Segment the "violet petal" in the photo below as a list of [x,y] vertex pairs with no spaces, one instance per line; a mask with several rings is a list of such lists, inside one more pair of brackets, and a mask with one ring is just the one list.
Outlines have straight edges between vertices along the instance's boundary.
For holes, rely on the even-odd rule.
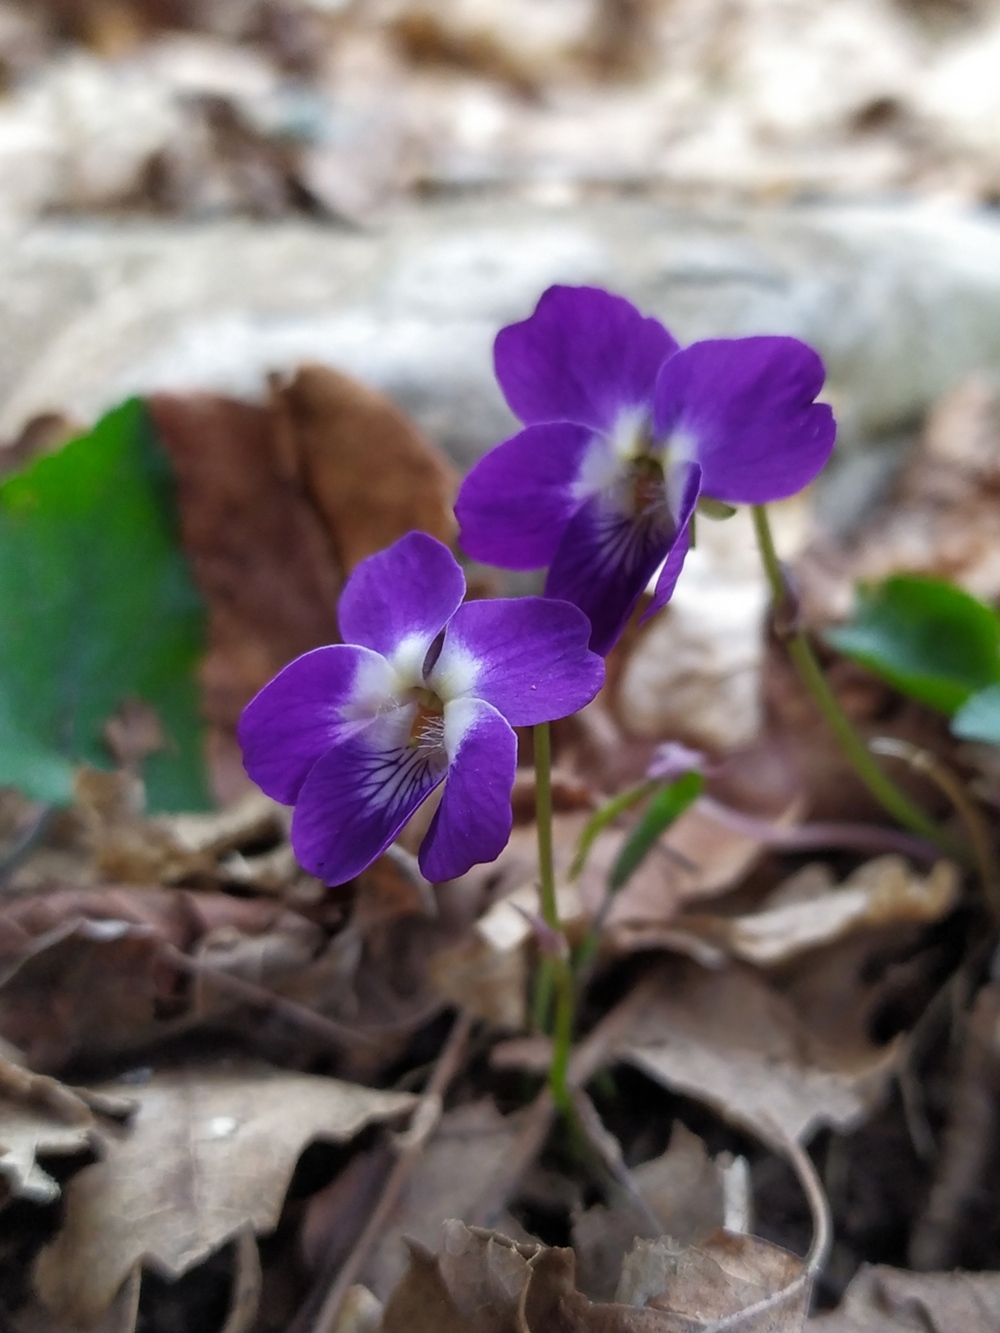
[[338,608],[339,628],[345,641],[358,643],[390,657],[405,639],[418,638],[427,647],[441,631],[461,602],[465,592],[464,575],[448,548],[426,533],[414,531],[397,540],[392,546],[365,559],[353,571],[343,591]]
[[379,700],[391,686],[391,673],[388,663],[377,653],[347,644],[317,648],[291,662],[248,703],[238,723],[238,736],[247,773],[267,795],[284,804],[294,804],[309,772],[321,756],[362,722],[376,710]]
[[666,605],[671,598],[690,546],[690,523],[696,508],[701,487],[701,469],[695,465],[690,471],[686,481],[680,507],[678,530],[657,580],[650,603],[641,616],[640,623],[644,622]]
[[620,636],[631,613],[658,566],[673,544],[676,528],[665,506],[654,515],[647,514],[637,520],[621,512],[607,495],[595,495],[584,503],[568,524],[547,575],[545,596],[570,601],[584,612],[592,622],[590,649],[604,656]]
[[443,751],[435,753],[408,746],[385,746],[383,730],[377,723],[325,754],[312,768],[299,794],[291,829],[292,846],[301,866],[330,885],[342,884],[357,875],[385,851],[415,811],[447,774],[447,763]]
[[420,870],[433,883],[455,878],[480,862],[491,862],[501,853],[509,838],[512,825],[511,796],[516,769],[517,739],[505,719],[487,702],[469,698],[445,705],[445,741],[451,761],[443,796],[419,851]]
[[621,410],[648,406],[660,366],[677,348],[677,343],[657,320],[644,317],[629,301],[597,288],[553,286],[543,294],[529,319],[502,329],[495,340],[494,357],[496,375],[510,407],[525,424],[568,421],[609,432]]
[[574,605],[542,597],[469,602],[461,607],[449,625],[437,667],[429,683],[435,689],[439,680],[443,697],[475,696],[488,702],[514,726],[527,726],[568,716],[592,701],[604,680],[604,661],[587,647],[592,628],[585,614]]
[[538,569],[550,564],[562,531],[580,502],[572,492],[585,454],[594,436],[587,428],[570,424],[533,425],[493,449],[471,469],[458,494],[454,509],[460,525],[459,543],[464,551],[475,559],[512,569]]
[[824,381],[823,363],[812,349],[796,339],[777,336],[699,342],[681,351],[663,366],[656,386],[656,427],[659,438],[681,435],[683,447],[692,448],[703,470],[703,489],[707,496],[730,503],[763,503],[791,496],[815,478],[829,457],[837,430],[830,407],[813,401]]

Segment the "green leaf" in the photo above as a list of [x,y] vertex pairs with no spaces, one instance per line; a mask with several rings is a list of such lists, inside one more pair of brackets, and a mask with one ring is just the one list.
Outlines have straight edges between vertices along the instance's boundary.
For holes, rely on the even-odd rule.
[[658,784],[655,779],[647,779],[626,789],[615,797],[611,798],[596,810],[582,830],[574,858],[569,868],[567,878],[572,881],[577,878],[585,867],[590,851],[599,833],[632,806],[655,790]]
[[906,694],[950,715],[972,694],[1000,680],[1000,619],[991,608],[945,581],[919,576],[899,575],[889,579],[879,586],[859,589],[853,620],[829,633],[827,638],[841,652],[867,666]]
[[953,733],[961,739],[985,742],[1000,746],[1000,684],[994,684],[968,698],[952,718],[951,728]]
[[108,768],[112,759],[102,739],[103,727],[127,697],[137,697],[157,711],[168,747],[146,760],[145,773],[150,809],[203,809],[207,802],[195,669],[204,648],[204,611],[176,536],[169,471],[142,403],[132,399],[109,414],[90,432],[0,483],[0,783],[20,787],[34,799],[61,804],[71,800],[74,768],[81,762]]
[[609,881],[609,892],[613,894],[622,889],[641,864],[661,835],[697,798],[703,790],[704,779],[701,773],[692,770],[658,791],[618,853]]

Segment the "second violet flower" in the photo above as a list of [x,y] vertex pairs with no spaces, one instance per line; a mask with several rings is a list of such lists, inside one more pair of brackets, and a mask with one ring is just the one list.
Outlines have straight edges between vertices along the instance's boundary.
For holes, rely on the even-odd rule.
[[495,372],[508,403],[526,428],[481,459],[466,479],[456,503],[463,549],[474,558],[511,569],[548,568],[545,595],[570,601],[585,611],[592,624],[591,648],[603,655],[615,644],[648,582],[662,565],[648,615],[664,605],[672,593],[689,544],[689,525],[700,495],[733,504],[765,503],[791,496],[815,478],[832,450],[836,428],[830,407],[814,401],[825,379],[820,357],[803,342],[782,336],[702,341],[682,349],[658,321],[645,317],[624,299],[595,288],[552,287],[543,294],[532,317],[502,330],[495,344]]

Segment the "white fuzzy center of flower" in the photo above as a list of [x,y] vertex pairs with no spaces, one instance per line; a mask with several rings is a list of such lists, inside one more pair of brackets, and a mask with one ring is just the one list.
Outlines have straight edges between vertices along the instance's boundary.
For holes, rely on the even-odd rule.
[[441,754],[444,749],[444,732],[445,728],[444,705],[438,695],[425,687],[418,687],[411,692],[410,703],[413,709],[407,741],[408,748],[427,754]]

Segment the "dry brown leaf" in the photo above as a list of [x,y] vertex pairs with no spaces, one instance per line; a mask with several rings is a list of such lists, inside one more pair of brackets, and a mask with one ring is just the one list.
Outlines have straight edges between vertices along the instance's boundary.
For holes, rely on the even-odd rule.
[[622,672],[613,704],[627,732],[654,739],[680,739],[717,753],[750,743],[761,726],[760,676],[764,655],[764,625],[768,596],[749,511],[743,511],[723,523],[699,522],[697,546],[685,560],[683,575],[667,608],[639,639]]
[[842,885],[792,901],[786,900],[755,913],[734,917],[684,916],[677,921],[678,929],[700,935],[733,956],[762,967],[776,966],[802,954],[860,931],[908,923],[932,923],[947,914],[958,900],[960,884],[958,870],[951,862],[939,862],[926,878],[915,874],[901,857],[889,855],[869,861],[852,873]]
[[819,594],[818,605],[809,610],[822,618],[841,617],[850,612],[853,583],[858,580],[877,581],[900,571],[948,578],[984,600],[994,601],[1000,594],[1000,511],[995,500],[1000,483],[1000,393],[985,377],[968,378],[942,398],[929,415],[918,449],[912,452],[902,473],[881,505],[852,540],[849,550],[831,552],[820,545],[810,554],[806,574],[815,561],[822,571],[806,582]]
[[[570,1249],[547,1248],[538,1242],[518,1243],[505,1236],[450,1221],[444,1225],[439,1254],[435,1257],[421,1245],[412,1246],[410,1265],[386,1305],[381,1333],[698,1333],[713,1326],[717,1318],[748,1311],[743,1326],[755,1333],[799,1333],[810,1293],[799,1259],[762,1240],[718,1231],[702,1245],[685,1250],[666,1240],[640,1243],[626,1261],[616,1302],[593,1303],[576,1289],[574,1254]],[[752,1308],[765,1301],[769,1308],[755,1312]]]
[[144,793],[141,782],[129,772],[108,772],[85,768],[76,775],[74,812],[81,822],[94,865],[101,878],[124,884],[169,884],[187,880],[222,879],[220,859],[240,847],[283,838],[288,818],[284,809],[254,788],[228,807],[212,813],[146,817],[144,813]]
[[739,1315],[738,1328],[749,1333],[800,1333],[808,1308],[811,1288],[800,1258],[760,1238],[717,1231],[702,1243],[684,1250],[668,1239],[637,1242],[634,1250],[626,1257],[616,1298],[620,1304],[652,1308],[677,1317],[664,1325],[664,1333],[692,1333],[713,1328],[719,1320]]
[[156,395],[147,400],[155,425],[172,463],[176,480],[182,539],[209,610],[209,650],[202,669],[204,714],[211,725],[230,735],[247,700],[294,656],[337,638],[335,610],[343,579],[324,526],[304,491],[293,463],[282,455],[272,409],[208,395],[181,397]]
[[894,1051],[870,1048],[867,1060],[860,1060],[852,1047],[848,1064],[838,1062],[837,1052],[814,1038],[797,1017],[788,1000],[748,969],[732,965],[719,972],[708,972],[680,958],[650,981],[635,1021],[616,1053],[668,1088],[708,1103],[723,1117],[772,1142],[775,1124],[790,1138],[805,1141],[822,1125],[845,1129],[861,1122],[882,1093],[893,1067]]
[[449,544],[457,531],[451,508],[458,485],[457,476],[441,454],[383,394],[325,366],[309,365],[302,367],[291,382],[277,389],[275,403],[282,446],[291,451],[312,501],[320,513],[344,574],[348,574],[361,559],[387,546],[411,529],[421,529]]
[[0,1102],[0,1174],[12,1194],[40,1204],[52,1202],[61,1193],[58,1182],[44,1170],[37,1159],[48,1155],[59,1156],[81,1153],[94,1146],[96,1139],[94,1125],[88,1122],[70,1123],[40,1108],[13,1102],[4,1097]]
[[180,397],[153,395],[148,405],[176,475],[182,539],[209,610],[209,650],[202,668],[203,708],[212,730],[210,746],[217,790],[224,799],[246,789],[232,735],[243,706],[289,660],[313,647],[338,641],[335,608],[344,578],[361,558],[386,546],[411,529],[419,527],[447,541],[455,534],[451,505],[458,481],[445,459],[385,397],[347,377],[321,366],[306,366],[286,385],[276,387],[271,405],[265,407],[207,395]]
[[[724,1224],[724,1183],[721,1168],[709,1155],[702,1139],[677,1120],[673,1126],[669,1146],[661,1156],[634,1167],[630,1175],[642,1199],[659,1224],[660,1231],[682,1246],[702,1241]],[[579,1287],[593,1299],[611,1299],[616,1291],[623,1260],[637,1237],[650,1235],[649,1221],[623,1190],[609,1205],[594,1205],[573,1221],[573,1245],[579,1264]]]
[[[193,997],[163,953],[164,946],[201,954],[220,967],[265,984],[300,983],[303,969],[319,956],[325,936],[319,927],[273,901],[240,899],[222,894],[122,887],[90,890],[66,890],[13,900],[0,915],[0,1035],[22,1050],[33,1068],[52,1070],[71,1058],[128,1049],[202,1019],[209,1010],[197,1007],[207,988],[196,989]],[[231,1002],[215,994],[215,1007]]]
[[808,1333],[918,1333],[994,1333],[1000,1325],[1000,1273],[919,1273],[866,1265],[856,1274],[837,1310],[811,1318],[806,1325]]
[[437,1240],[442,1223],[449,1217],[473,1215],[493,1176],[498,1173],[521,1129],[522,1116],[501,1116],[490,1099],[459,1106],[444,1115],[408,1183],[394,1221],[376,1247],[360,1278],[381,1300],[385,1300],[406,1269],[408,1253],[404,1238],[429,1246]]
[[[665,944],[716,961],[720,955],[715,944],[704,946],[694,932],[680,933],[673,928],[685,903],[717,896],[739,881],[762,853],[762,843],[751,835],[725,827],[695,804],[677,821],[614,898],[605,919],[603,942],[609,949],[623,952]],[[533,923],[541,914],[537,885],[537,851],[535,826],[515,827],[509,845],[493,865],[486,868],[502,896],[480,918],[471,937],[435,957],[431,966],[435,984],[444,996],[495,1025],[513,1030],[526,1026],[527,981],[537,930]],[[609,876],[627,833],[610,828],[596,836],[580,879],[567,883],[566,874],[588,817],[581,813],[555,815],[553,820],[559,918],[571,942],[578,942],[605,903]],[[795,816],[795,804],[787,808],[778,822],[791,822]],[[477,868],[467,880],[480,876],[483,868]]]
[[265,1232],[275,1227],[295,1164],[304,1147],[314,1139],[345,1142],[370,1123],[397,1117],[415,1104],[410,1094],[385,1092],[306,1075],[257,1068],[188,1070],[159,1074],[147,1084],[130,1090],[139,1106],[132,1124],[118,1136],[104,1135],[104,1159],[80,1171],[67,1186],[63,1229],[39,1256],[34,1275],[39,1295],[55,1314],[66,1321],[86,1325],[100,1318],[129,1274],[145,1263],[167,1277],[180,1276],[246,1227]]

